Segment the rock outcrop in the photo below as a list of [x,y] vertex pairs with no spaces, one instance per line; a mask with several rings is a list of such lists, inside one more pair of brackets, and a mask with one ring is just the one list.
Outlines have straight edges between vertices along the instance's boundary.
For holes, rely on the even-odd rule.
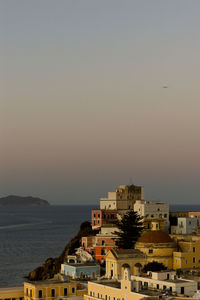
[[31,281],[45,280],[48,279],[53,278],[56,274],[60,272],[61,265],[65,260],[68,254],[74,254],[76,248],[80,247],[81,242],[81,238],[84,236],[95,234],[99,231],[93,231],[90,222],[86,221],[81,224],[80,229],[76,236],[67,244],[65,248],[61,254],[58,258],[48,258],[43,265],[38,267],[34,271],[30,272],[26,278]]

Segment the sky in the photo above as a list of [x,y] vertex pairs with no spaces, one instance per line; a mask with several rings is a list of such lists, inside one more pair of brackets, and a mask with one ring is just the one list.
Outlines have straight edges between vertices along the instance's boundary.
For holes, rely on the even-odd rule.
[[145,189],[145,198],[151,200],[160,200],[172,204],[199,204],[200,152],[200,15],[200,0],[150,0],[103,0],[99,1],[89,0],[32,0],[0,0],[0,136],[1,140],[0,163],[0,197],[12,194],[24,196],[31,195],[45,199],[54,204],[98,204],[99,199],[123,184],[143,185]]

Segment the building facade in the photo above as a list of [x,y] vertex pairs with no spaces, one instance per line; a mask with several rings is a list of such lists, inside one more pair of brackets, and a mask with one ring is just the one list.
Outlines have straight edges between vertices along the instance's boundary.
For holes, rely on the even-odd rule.
[[20,286],[16,287],[12,287],[0,288],[0,299],[2,300],[6,300],[10,299],[9,300],[13,299],[18,300],[23,300],[24,298],[24,288],[23,286]]
[[117,218],[117,210],[108,210],[100,209],[98,210],[92,210],[92,228],[94,229],[103,225],[108,224],[112,224],[116,222]]
[[143,295],[142,291],[135,292],[136,288],[134,288],[134,284],[130,279],[129,269],[125,269],[124,271],[123,269],[123,277],[121,281],[108,281],[88,282],[88,294],[84,295],[84,300],[124,300],[122,299],[131,300],[139,300],[145,298],[143,297],[147,297],[145,293]]
[[177,246],[176,244],[167,233],[160,230],[157,230],[153,231],[147,231],[142,234],[135,246],[135,248],[139,250],[145,254],[147,263],[154,261],[156,261],[160,263],[162,263],[169,269],[173,269],[173,252],[177,250]]
[[43,280],[45,281],[25,282],[24,283],[24,299],[27,300],[32,300],[45,299],[52,300],[66,298],[72,296],[79,296],[84,294],[85,292],[81,284],[75,281],[71,281],[63,280],[65,281],[55,280]]
[[144,277],[145,276],[131,276],[131,280],[136,280],[134,281],[140,282],[143,287],[148,287],[152,289],[163,291],[167,291],[169,294],[182,296],[191,297],[196,293],[197,289],[197,282],[193,281],[194,280],[189,280],[178,278],[177,279],[176,273],[177,272],[173,271],[165,270],[167,271],[153,272],[148,272],[148,275]]
[[[134,211],[138,213],[144,220],[144,223],[147,219],[148,221],[152,220],[152,222],[156,222],[156,220],[158,224],[160,224],[158,229],[163,229],[167,232],[168,232],[169,226],[169,206],[168,204],[156,201],[138,200],[137,200],[134,205]],[[162,228],[162,219],[164,222],[164,228]]]
[[195,217],[178,217],[177,220],[177,226],[171,226],[171,233],[174,234],[191,234],[198,231],[198,230],[200,223],[200,219]]
[[100,201],[100,209],[103,210],[109,210],[126,211],[132,209],[134,209],[134,205],[135,201],[140,199],[144,199],[144,187],[140,186],[130,185],[131,186],[126,185],[122,185],[117,188],[115,192],[109,192],[107,198],[101,198]]
[[76,264],[68,263],[63,263],[65,264],[61,264],[61,274],[72,277],[73,279],[82,278],[89,278],[93,279],[98,277],[99,275],[100,277],[100,268],[99,264],[91,263],[80,263]]
[[133,249],[111,249],[106,256],[106,276],[107,278],[116,279],[121,279],[123,274],[123,268],[124,264],[128,265],[130,270],[131,275],[135,274],[135,275],[139,274],[141,270],[144,266],[146,262],[146,256],[140,251]]

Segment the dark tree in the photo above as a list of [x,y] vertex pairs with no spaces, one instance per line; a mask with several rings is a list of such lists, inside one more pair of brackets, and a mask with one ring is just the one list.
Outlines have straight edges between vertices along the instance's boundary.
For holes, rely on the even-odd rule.
[[143,224],[141,220],[142,219],[137,213],[132,210],[123,216],[121,220],[116,222],[117,227],[121,231],[116,231],[114,232],[118,237],[115,242],[116,246],[122,249],[132,249],[140,236],[143,229]]
[[168,268],[164,266],[163,263],[160,263],[156,261],[152,261],[154,262],[151,262],[145,265],[143,269],[143,272],[146,273],[149,271],[156,272],[160,271],[165,270]]

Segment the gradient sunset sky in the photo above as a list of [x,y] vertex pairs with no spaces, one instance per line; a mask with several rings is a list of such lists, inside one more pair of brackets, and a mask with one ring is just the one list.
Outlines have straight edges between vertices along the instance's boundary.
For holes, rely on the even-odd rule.
[[0,126],[1,148],[0,171],[0,197],[12,194],[37,196],[49,201],[53,204],[97,204],[99,197],[105,197],[108,191],[113,191],[119,184],[133,184],[145,186],[145,198],[180,204],[199,203],[200,155],[200,0],[174,0],[136,0],[97,0],[31,0],[0,0],[0,98]]

